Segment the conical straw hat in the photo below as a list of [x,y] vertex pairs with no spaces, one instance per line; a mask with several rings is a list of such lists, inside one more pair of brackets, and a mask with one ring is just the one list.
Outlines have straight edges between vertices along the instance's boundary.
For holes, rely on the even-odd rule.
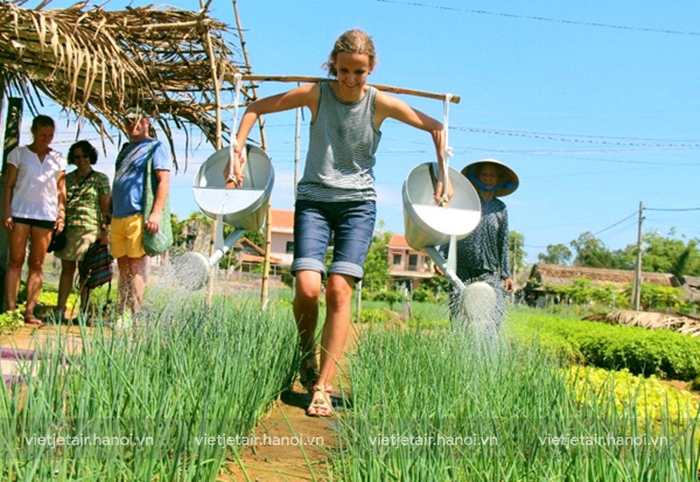
[[500,172],[500,176],[499,181],[494,191],[496,197],[501,197],[506,196],[514,192],[519,187],[519,179],[516,173],[509,167],[500,161],[493,159],[484,159],[467,165],[462,169],[461,173],[474,185],[477,190],[486,191],[484,187],[479,181],[476,173],[480,170],[480,165],[488,163],[494,164]]

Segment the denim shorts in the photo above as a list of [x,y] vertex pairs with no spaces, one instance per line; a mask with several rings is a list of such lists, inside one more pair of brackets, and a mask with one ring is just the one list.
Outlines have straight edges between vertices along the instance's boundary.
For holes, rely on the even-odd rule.
[[325,257],[332,235],[333,258],[328,270],[329,274],[340,274],[352,276],[361,280],[364,273],[363,266],[373,235],[376,218],[376,203],[372,201],[332,202],[321,202],[298,200],[295,205],[294,226],[294,259],[290,272],[309,270],[325,274]]

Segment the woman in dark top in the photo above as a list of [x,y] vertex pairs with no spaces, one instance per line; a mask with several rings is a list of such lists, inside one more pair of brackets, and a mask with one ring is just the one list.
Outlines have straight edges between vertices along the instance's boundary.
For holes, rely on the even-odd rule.
[[[461,172],[473,185],[479,194],[481,205],[481,220],[475,229],[467,236],[457,243],[457,276],[467,285],[478,282],[486,282],[494,289],[496,296],[494,322],[499,328],[503,318],[505,292],[511,293],[514,288],[509,259],[509,232],[507,206],[499,198],[510,194],[516,190],[519,184],[518,178],[514,171],[499,161],[492,159],[485,159],[466,166]],[[453,318],[460,316],[461,293],[453,291],[450,298],[450,304]],[[444,254],[448,246],[443,246],[441,250]]]

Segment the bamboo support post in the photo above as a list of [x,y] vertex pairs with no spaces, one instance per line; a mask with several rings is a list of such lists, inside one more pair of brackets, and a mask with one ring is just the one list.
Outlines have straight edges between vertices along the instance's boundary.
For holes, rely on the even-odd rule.
[[[207,52],[210,62],[214,91],[216,111],[215,110],[216,118],[215,143],[217,152],[222,146],[222,125],[221,110],[220,85],[214,52],[211,39],[210,30],[206,29],[206,44]],[[215,274],[218,273],[218,262],[211,269],[212,276],[209,277],[209,281],[207,289],[207,303],[211,303],[213,292],[214,283],[216,278]],[[214,234],[217,228],[217,221],[213,219],[212,223],[209,256],[212,256],[215,247],[214,242],[215,237]],[[207,10],[211,1],[210,0],[205,4],[200,0],[200,4],[204,13]]]
[[[263,277],[261,287],[261,308],[265,310],[269,300],[269,276],[271,248],[271,201],[269,201],[265,218],[264,250],[263,273]],[[247,69],[251,71],[251,66],[248,55],[239,14],[237,8],[237,1],[233,0],[233,8],[240,42],[245,64]],[[261,147],[266,151],[266,140],[264,126],[264,121],[261,116],[258,120],[261,138]],[[250,81],[245,78],[248,76],[242,76],[242,80],[251,82],[252,99],[257,99],[257,93],[255,85]]]

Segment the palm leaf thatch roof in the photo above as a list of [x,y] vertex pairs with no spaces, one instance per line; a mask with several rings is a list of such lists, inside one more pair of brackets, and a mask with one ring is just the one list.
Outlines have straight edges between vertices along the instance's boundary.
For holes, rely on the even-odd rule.
[[687,296],[689,301],[693,303],[700,303],[700,276],[682,276],[681,285]]
[[216,105],[221,102],[215,94],[214,67],[217,79],[232,82],[233,75],[243,68],[233,63],[233,46],[225,40],[226,24],[209,17],[206,9],[196,12],[167,7],[148,6],[117,11],[107,11],[100,7],[89,6],[87,1],[65,9],[43,9],[48,1],[35,9],[20,8],[24,1],[0,2],[0,95],[23,97],[33,113],[38,113],[37,105],[42,103],[41,93],[80,119],[87,119],[105,137],[109,137],[104,122],[120,127],[126,109],[136,104],[153,115],[168,137],[174,155],[171,127],[183,128],[188,143],[187,126],[194,126],[200,129],[208,141],[214,144],[217,137]]
[[618,310],[606,313],[590,315],[583,318],[583,320],[592,321],[602,321],[613,325],[617,324],[621,325],[636,326],[648,329],[668,329],[695,337],[700,335],[700,320],[686,315],[652,312],[646,312],[627,310]]
[[[589,279],[595,284],[607,284],[615,286],[621,286],[634,282],[635,271],[627,270],[592,268],[538,263],[534,265],[531,271],[530,279],[538,286],[548,285],[553,286],[561,286],[570,284],[573,279]],[[658,273],[642,272],[642,282],[671,287],[678,286],[678,282],[674,275],[665,273]]]

